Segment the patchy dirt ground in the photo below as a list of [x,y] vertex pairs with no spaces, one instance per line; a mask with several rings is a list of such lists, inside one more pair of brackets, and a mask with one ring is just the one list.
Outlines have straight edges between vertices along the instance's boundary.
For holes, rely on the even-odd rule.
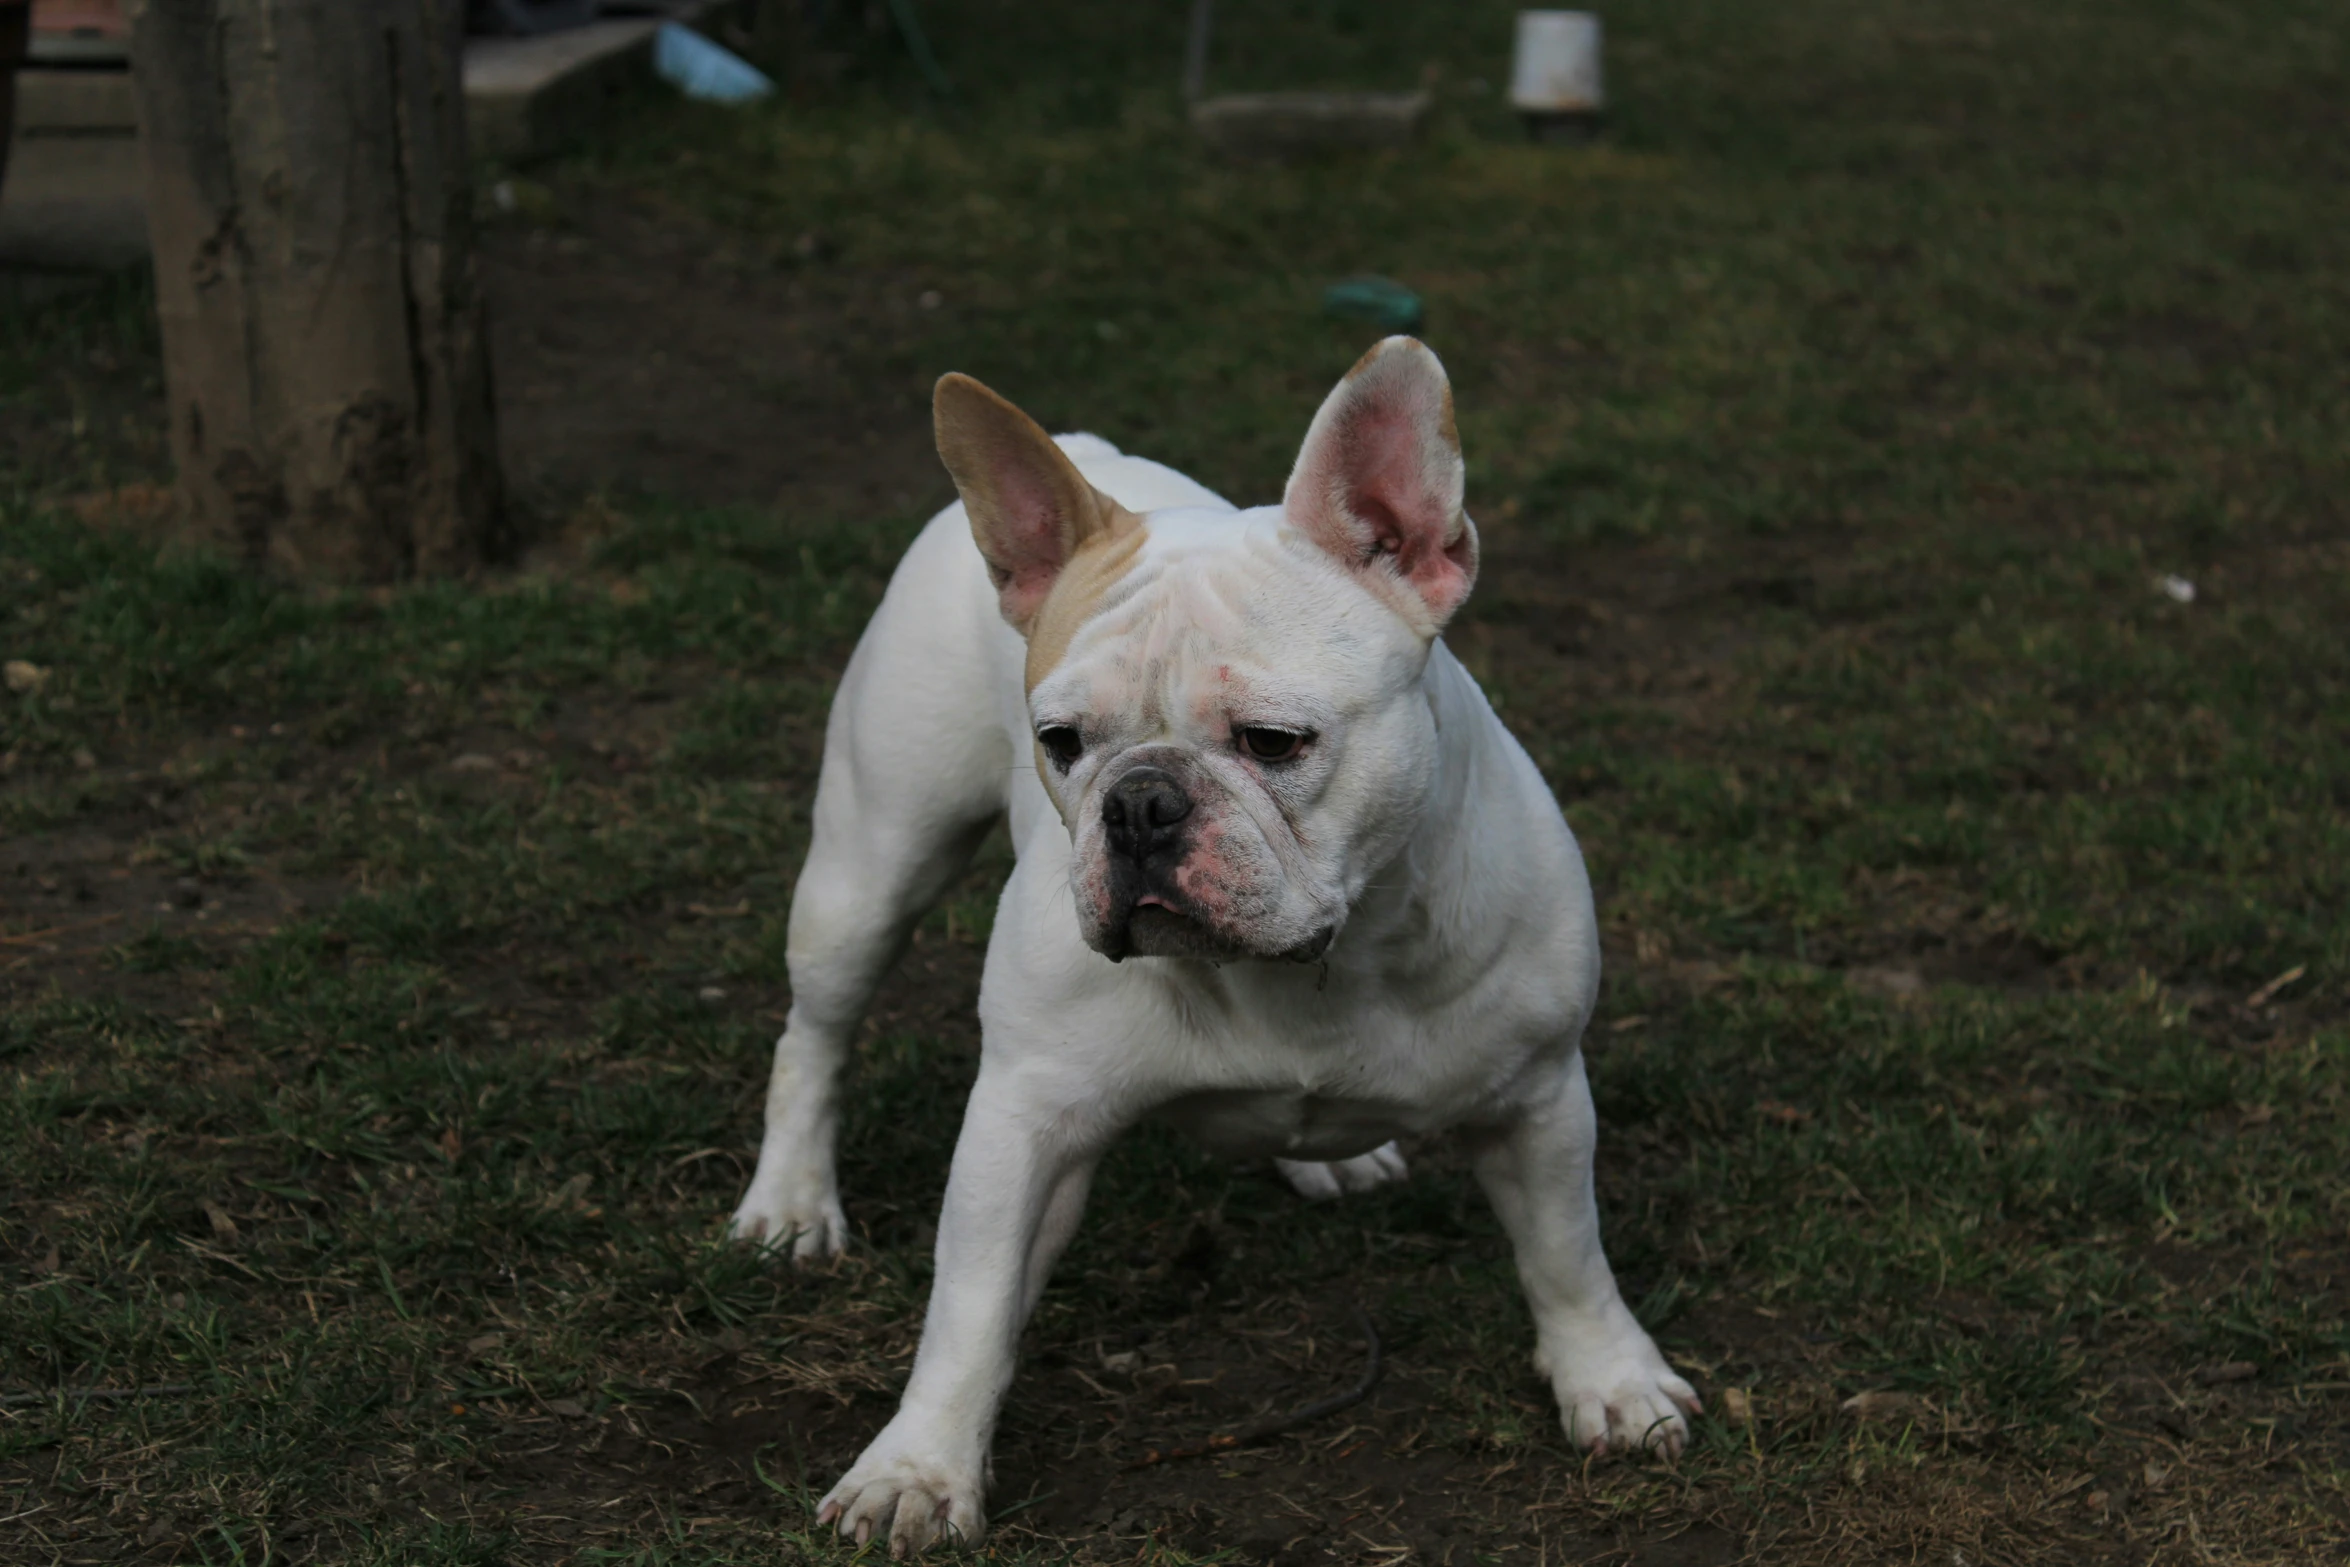
[[625,189],[602,188],[576,197],[560,224],[494,227],[486,254],[504,446],[511,471],[523,484],[568,495],[607,486],[683,502],[772,508],[786,515],[900,515],[952,498],[929,441],[928,380],[917,373],[917,348],[931,319],[915,287],[889,274],[851,273],[816,257],[784,264],[746,251],[745,243]]
[[[1085,1264],[1136,1280],[1153,1306],[1128,1333],[1047,1311],[1011,1399],[996,1459],[1001,1546],[1105,1561],[1154,1550],[1272,1562],[1423,1560],[1458,1567],[1499,1555],[1698,1567],[1748,1560],[2140,1561],[2192,1512],[2195,1461],[2219,1431],[2313,1432],[2307,1391],[2256,1387],[2233,1362],[2193,1375],[2127,1360],[2091,1400],[2095,1458],[2040,1471],[2014,1465],[1985,1421],[1900,1392],[1888,1406],[1932,1459],[1847,1457],[1842,1486],[1869,1507],[1797,1523],[1721,1465],[1686,1482],[1663,1470],[1573,1465],[1541,1442],[1550,1415],[1531,1377],[1501,1374],[1502,1404],[1482,1407],[1497,1372],[1392,1321],[1385,1380],[1361,1407],[1259,1449],[1147,1466],[1147,1450],[1201,1440],[1348,1384],[1362,1365],[1346,1286],[1322,1277],[1306,1292],[1232,1257],[1236,1224],[1281,1227],[1295,1202],[1268,1179],[1248,1178],[1213,1211],[1176,1208]],[[575,227],[499,230],[490,254],[508,454],[545,515],[574,515],[597,493],[816,515],[903,515],[943,499],[912,364],[927,320],[895,281],[747,266],[718,234],[614,192],[582,205]],[[279,719],[258,708],[158,753],[64,758],[112,802],[9,845],[0,902],[12,982],[60,997],[183,1011],[220,992],[202,973],[123,971],[127,936],[231,959],[246,943],[300,920],[329,919],[366,881],[313,852],[307,864],[206,850],[232,828],[369,786],[443,781],[480,803],[527,796],[554,772],[624,786],[672,756],[701,693],[681,669],[632,694],[560,700],[513,724],[487,713],[380,734],[342,708]],[[448,1368],[448,1408],[473,1428],[462,1463],[403,1462],[421,1506],[453,1508],[535,1560],[677,1532],[715,1548],[784,1528],[887,1416],[914,1322],[864,1307],[860,1295],[928,1247],[924,1196],[871,1205],[849,1196],[884,1251],[809,1282],[807,1320],[692,1327],[621,1356],[637,1391],[619,1402],[519,1394]],[[1515,533],[1506,507],[1492,524],[1485,585],[1454,643],[1536,733],[1572,730],[1577,713],[1632,709],[1659,732],[1657,749],[1703,760],[1733,753],[1754,696],[1753,657],[1789,613],[1832,635],[1854,579],[1856,540],[1835,531],[1693,550],[1663,541],[1592,546],[1571,564]],[[1818,933],[1803,962],[1900,1007],[1951,984],[2022,997],[2114,982],[2117,966],[2090,953],[2056,955],[1989,922],[1958,876],[1922,871],[1875,882],[1884,917]],[[1724,1387],[1761,1388],[1765,1417],[1783,1428],[1835,1429],[1856,1333],[1728,1291],[1681,1315],[1669,1341],[1717,1399]],[[967,1074],[989,868],[982,866],[949,919],[926,927],[889,987],[867,1036],[923,1036]],[[499,1032],[589,1032],[615,977],[527,939],[464,960],[450,977]],[[1619,1009],[1606,1028],[1631,1031],[1737,981],[1722,951],[1677,952],[1666,936],[1620,917],[1609,926],[1610,966],[1646,1014]],[[773,902],[785,865],[668,885],[642,917],[667,928],[625,961],[645,973],[693,963],[696,943]],[[1653,1213],[1685,1134],[1637,1121],[1612,1135],[1605,1179],[1612,1211]],[[1932,1308],[1959,1337],[2036,1331],[1993,1291],[1948,1289]],[[2312,1026],[2303,1010],[2242,1012],[2207,991],[2215,1029],[2247,1047]],[[721,1213],[742,1159],[719,1138],[702,1182],[672,1217],[691,1228]],[[772,1032],[787,996],[775,977],[736,976],[723,1007],[755,1032]],[[197,751],[269,745],[278,759],[252,782],[207,789]],[[625,599],[630,583],[586,564],[594,535],[549,541],[538,560]],[[2187,1294],[2225,1290],[2225,1258],[2174,1248],[2156,1268]],[[763,786],[790,795],[812,779],[814,728],[804,716]],[[2283,1267],[2309,1300],[2350,1300],[2306,1247]],[[1366,1289],[1410,1299],[1416,1275],[1408,1251],[1372,1265]],[[136,1535],[152,1559],[170,1559],[196,1538],[166,1513]],[[1422,1183],[1459,1186],[1465,1173],[1438,1146],[1419,1151]],[[1565,782],[1603,799],[1617,785],[1604,764],[1568,770]],[[348,1538],[294,1523],[280,1544],[303,1555]],[[259,1218],[210,1207],[220,1244]],[[1795,1127],[1818,1113],[1772,1099],[1761,1109]],[[480,1361],[498,1355],[495,1330],[468,1341]],[[817,678],[846,648],[837,637],[816,654]],[[728,1090],[755,1093],[755,1055]],[[2230,1441],[2229,1473],[2261,1460]],[[1432,1291],[1459,1262],[1427,1262]]]

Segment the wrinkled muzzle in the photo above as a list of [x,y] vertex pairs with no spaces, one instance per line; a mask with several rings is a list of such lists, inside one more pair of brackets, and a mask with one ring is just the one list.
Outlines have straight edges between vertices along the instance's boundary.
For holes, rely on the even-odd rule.
[[1090,947],[1117,962],[1131,956],[1189,958],[1220,962],[1251,958],[1315,962],[1327,948],[1338,926],[1335,918],[1303,918],[1283,909],[1285,879],[1277,856],[1222,786],[1173,748],[1145,747],[1108,773],[1080,806],[1073,880],[1082,937]]

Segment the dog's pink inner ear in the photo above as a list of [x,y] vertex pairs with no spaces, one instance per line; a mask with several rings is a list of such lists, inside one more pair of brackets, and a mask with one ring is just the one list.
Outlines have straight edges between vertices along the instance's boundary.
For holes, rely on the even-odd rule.
[[1074,549],[1076,532],[1066,514],[1067,500],[1039,475],[1014,459],[998,474],[992,512],[985,526],[983,550],[1007,620],[1024,625],[1038,611]]
[[1426,613],[1430,634],[1439,629],[1467,597],[1477,569],[1477,536],[1462,507],[1464,477],[1445,376],[1434,354],[1410,338],[1391,338],[1373,348],[1330,395],[1313,421],[1284,497],[1287,518],[1347,565],[1405,590]]

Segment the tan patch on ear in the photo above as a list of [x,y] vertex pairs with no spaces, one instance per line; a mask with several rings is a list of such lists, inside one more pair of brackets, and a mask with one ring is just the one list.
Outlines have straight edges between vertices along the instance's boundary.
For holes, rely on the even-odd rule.
[[1103,598],[1129,572],[1149,534],[1141,518],[1103,496],[1103,525],[1081,543],[1059,575],[1027,630],[1028,643],[1025,666],[1025,689],[1031,692],[1058,666],[1079,629],[1095,614]]
[[1353,381],[1365,373],[1371,366],[1388,348],[1389,339],[1382,339],[1364,352],[1342,377],[1342,383]]
[[1453,400],[1450,384],[1448,380],[1442,385],[1439,421],[1439,431],[1449,448],[1457,454],[1460,450],[1460,441],[1458,433]]

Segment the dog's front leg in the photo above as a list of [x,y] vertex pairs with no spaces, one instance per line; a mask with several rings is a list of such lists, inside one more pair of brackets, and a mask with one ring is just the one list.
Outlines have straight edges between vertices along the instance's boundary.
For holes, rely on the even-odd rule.
[[916,1360],[897,1414],[820,1504],[818,1523],[834,1523],[860,1543],[886,1531],[893,1555],[919,1551],[951,1531],[969,1545],[981,1539],[988,1450],[1001,1401],[1012,1376],[1020,1332],[1054,1262],[1074,1229],[1104,1136],[1085,1112],[1043,1099],[1012,1072],[983,1065],[955,1151],[939,1223],[934,1284]]
[[1674,1373],[1624,1303],[1603,1252],[1592,1179],[1597,1122],[1579,1049],[1552,1081],[1538,1086],[1515,1120],[1489,1134],[1476,1151],[1475,1171],[1514,1245],[1518,1268],[1537,1326],[1536,1368],[1550,1378],[1570,1441],[1588,1449],[1649,1448],[1677,1455],[1688,1437],[1683,1411],[1694,1413],[1702,1406],[1690,1384]]

